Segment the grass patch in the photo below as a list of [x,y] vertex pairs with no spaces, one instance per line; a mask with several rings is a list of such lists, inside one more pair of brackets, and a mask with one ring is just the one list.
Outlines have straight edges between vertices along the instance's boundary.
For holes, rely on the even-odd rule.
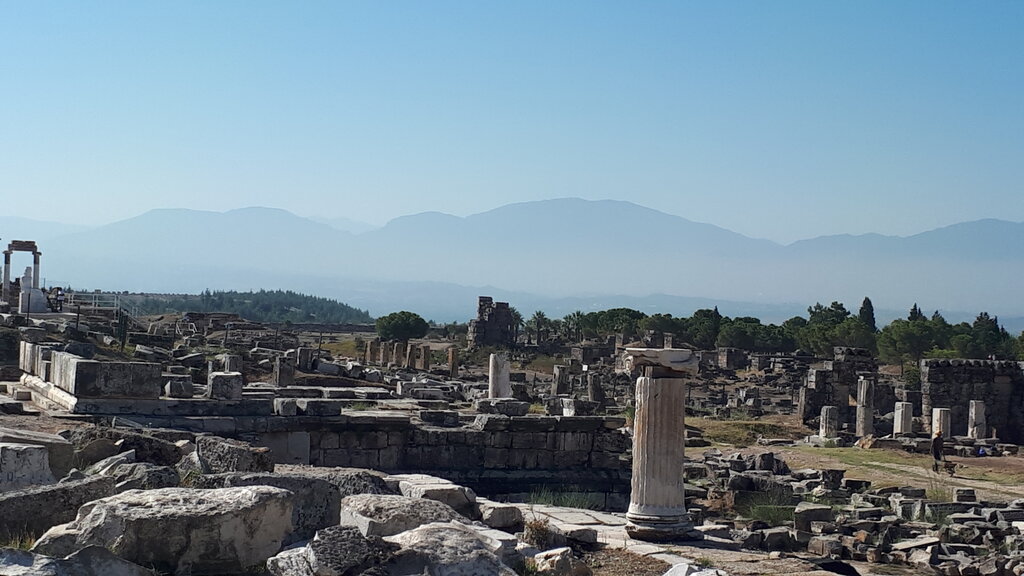
[[844,465],[851,467],[858,467],[891,473],[896,472],[893,468],[885,464],[894,464],[904,466],[917,466],[930,473],[932,458],[928,455],[916,454],[900,450],[845,448],[819,448],[803,446],[797,446],[795,450],[819,457],[834,459]]
[[777,424],[756,420],[704,420],[700,424],[704,437],[707,441],[742,447],[748,446],[756,442],[759,436],[772,437],[787,437],[785,428]]
[[545,406],[541,403],[532,403],[529,407],[528,414],[537,414],[542,415],[546,414],[546,410]]
[[793,522],[795,507],[792,502],[791,497],[781,491],[773,490],[769,491],[750,493],[736,503],[736,510],[745,517],[754,520],[765,522],[772,526],[779,526]]
[[377,408],[375,404],[366,402],[354,402],[346,408],[346,410],[355,411],[365,411]]
[[5,539],[0,540],[0,548],[13,548],[23,550],[28,550],[32,548],[36,542],[36,537],[26,534],[19,534],[17,535],[10,535]]
[[[571,491],[563,492],[555,491],[545,487],[531,491],[528,498],[528,503],[562,507],[596,510],[601,510],[601,504],[596,501],[596,497],[584,493]],[[567,488],[575,488],[571,486]]]
[[557,362],[554,357],[545,355],[538,355],[523,367],[527,370],[549,374],[553,374],[553,367]]
[[365,343],[360,339],[346,339],[344,340],[329,342],[325,340],[322,345],[322,349],[334,357],[363,358]]

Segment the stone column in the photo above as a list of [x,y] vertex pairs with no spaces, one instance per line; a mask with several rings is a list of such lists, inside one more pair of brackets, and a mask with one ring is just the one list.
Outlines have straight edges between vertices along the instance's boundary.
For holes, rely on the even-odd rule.
[[242,372],[242,357],[238,355],[233,355],[227,354],[223,356],[223,372]]
[[674,348],[674,334],[670,333],[664,333],[663,337],[664,341],[664,348],[669,349]]
[[555,365],[553,368],[553,379],[551,387],[551,396],[555,397],[568,394],[571,392],[569,377],[569,367],[562,365]]
[[40,283],[40,262],[41,252],[33,252],[33,274],[32,278],[33,284],[32,288],[41,288]]
[[835,406],[822,406],[820,413],[819,436],[823,438],[838,438],[838,408]]
[[449,375],[451,379],[457,379],[459,375],[459,361],[458,348],[452,347],[447,350],[447,356],[449,368]]
[[275,358],[273,366],[272,383],[277,386],[282,387],[292,386],[294,382],[294,362],[289,358],[283,356]]
[[498,354],[491,354],[489,362],[489,389],[488,394],[489,398],[507,398],[512,397],[511,385],[509,371],[509,363],[506,356]]
[[893,435],[913,435],[913,403],[909,402],[897,402],[895,406]]
[[367,342],[366,351],[366,365],[378,364],[380,359],[381,344],[378,339],[374,339]]
[[391,362],[395,364],[400,364],[404,360],[406,353],[406,342],[396,342],[393,347],[393,351],[392,355]]
[[420,349],[420,369],[424,371],[429,371],[431,363],[431,349],[429,345],[422,345]]
[[417,347],[411,344],[408,344],[406,350],[404,358],[403,365],[406,368],[412,369],[416,368]]
[[988,434],[986,418],[986,408],[983,401],[975,400],[969,401],[968,422],[968,437],[976,439],[986,438]]
[[686,381],[680,377],[688,373],[696,364],[690,350],[627,349],[634,362],[641,361],[645,375],[637,378],[633,441],[633,460],[630,503],[626,517],[627,521],[626,531],[633,538],[650,541],[664,541],[700,539],[704,536],[694,529],[692,518],[687,511],[683,481],[683,464],[684,460]]
[[951,410],[948,408],[933,408],[932,413],[931,428],[930,432],[933,434],[937,431],[941,431],[945,439],[948,439],[952,437],[951,426]]
[[602,387],[602,379],[599,373],[587,372],[587,380],[588,398],[590,401],[598,403],[599,406],[603,406],[605,402],[605,398],[604,391]]
[[2,294],[2,300],[6,302],[10,302],[10,276],[11,256],[12,252],[9,250],[3,251],[4,257],[3,279]]
[[873,399],[874,393],[874,380],[871,378],[866,378],[862,376],[858,378],[857,391],[857,404],[855,434],[859,437],[863,437],[874,434],[874,421],[873,423],[874,411]]
[[381,345],[380,356],[380,360],[379,364],[384,367],[386,367],[390,364],[392,356],[393,350],[393,345],[389,342],[382,342]]

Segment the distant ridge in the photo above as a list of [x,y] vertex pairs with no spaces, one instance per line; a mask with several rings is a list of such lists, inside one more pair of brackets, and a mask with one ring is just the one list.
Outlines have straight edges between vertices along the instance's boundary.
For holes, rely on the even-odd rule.
[[638,296],[654,294],[761,305],[842,301],[854,307],[867,294],[879,308],[902,309],[917,301],[926,310],[984,310],[1007,317],[1024,315],[1020,294],[1024,224],[991,219],[957,224],[905,237],[872,234],[827,236],[784,245],[748,237],[711,224],[696,222],[625,201],[566,198],[512,204],[464,217],[432,212],[399,217],[382,227],[354,235],[280,209],[248,208],[219,212],[173,209],[156,210],[104,226],[54,236],[43,245],[45,272],[89,287],[146,291],[197,291],[205,288],[246,290],[264,288],[303,289],[300,280],[317,286],[317,293],[381,313],[377,303],[401,309],[403,302],[416,302],[439,313],[450,303],[429,303],[446,295],[420,291],[426,282],[454,286],[496,286],[511,294],[531,294],[550,302],[583,294]]

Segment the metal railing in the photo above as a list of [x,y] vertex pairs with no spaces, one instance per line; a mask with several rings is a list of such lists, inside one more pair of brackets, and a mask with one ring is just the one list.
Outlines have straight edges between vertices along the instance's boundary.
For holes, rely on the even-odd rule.
[[126,321],[142,329],[149,328],[137,318],[142,315],[142,311],[132,299],[126,299],[115,293],[86,293],[70,292],[65,295],[64,306],[85,311],[113,311],[115,321],[120,321],[122,316],[126,317]]

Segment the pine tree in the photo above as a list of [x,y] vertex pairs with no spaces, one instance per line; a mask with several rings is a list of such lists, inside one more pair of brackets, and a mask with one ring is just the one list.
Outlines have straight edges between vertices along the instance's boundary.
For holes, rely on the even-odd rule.
[[869,327],[872,332],[877,332],[877,328],[873,305],[869,297],[865,297],[859,310],[858,317],[865,325]]

